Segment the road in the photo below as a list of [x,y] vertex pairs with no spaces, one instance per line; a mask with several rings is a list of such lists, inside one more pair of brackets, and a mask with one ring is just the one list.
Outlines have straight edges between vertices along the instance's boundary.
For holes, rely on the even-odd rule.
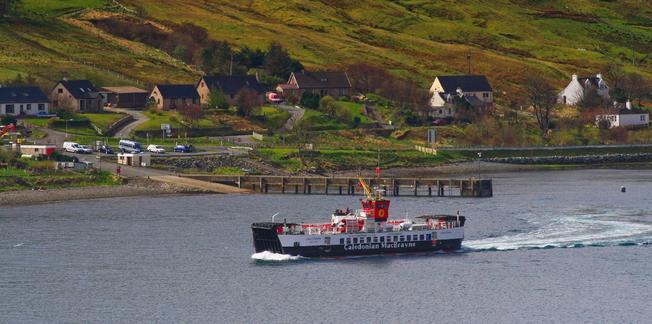
[[140,111],[128,109],[121,108],[117,108],[105,107],[104,110],[119,113],[123,113],[131,115],[135,120],[126,125],[121,129],[115,133],[114,138],[130,138],[130,134],[135,128],[149,120],[150,119]]
[[276,107],[290,112],[291,116],[281,128],[280,131],[285,132],[291,131],[298,123],[303,116],[306,110],[296,106],[291,106],[284,104],[280,104]]

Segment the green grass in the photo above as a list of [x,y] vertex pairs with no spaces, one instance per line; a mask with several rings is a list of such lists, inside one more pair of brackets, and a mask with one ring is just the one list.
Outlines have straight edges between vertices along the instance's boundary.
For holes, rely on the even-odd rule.
[[267,105],[260,108],[253,117],[256,120],[262,122],[263,126],[268,129],[272,130],[276,130],[281,128],[287,121],[291,117],[290,113],[282,109],[272,106]]
[[[151,119],[138,126],[136,130],[150,131],[155,130],[161,130],[161,124],[169,124],[173,128],[185,128],[187,125],[181,122],[182,118],[180,114],[175,111],[167,111],[153,112],[147,111],[143,114]],[[200,128],[211,128],[219,126],[210,116],[206,116],[194,123],[193,127]]]
[[74,187],[101,186],[108,186],[120,184],[120,180],[114,177],[110,172],[104,171],[96,173],[82,173],[71,171],[48,171],[36,173],[31,173],[21,169],[5,169],[0,171],[0,192],[7,191],[40,188],[50,189]]
[[108,130],[109,126],[126,116],[126,114],[118,113],[88,113],[80,115],[89,119],[91,123],[95,125],[104,131]]
[[350,125],[354,123],[354,119],[357,117],[360,121],[360,125],[368,124],[372,124],[375,122],[362,113],[364,112],[363,104],[345,101],[336,101],[337,106],[336,111],[337,111],[336,115],[341,115],[343,110],[349,111],[351,117],[347,120],[341,120],[343,122]]
[[299,122],[300,127],[306,127],[312,130],[341,129],[348,128],[347,125],[319,111],[312,109],[307,108],[302,118]]
[[23,8],[28,11],[49,16],[59,15],[84,8],[101,8],[108,2],[104,0],[23,0]]

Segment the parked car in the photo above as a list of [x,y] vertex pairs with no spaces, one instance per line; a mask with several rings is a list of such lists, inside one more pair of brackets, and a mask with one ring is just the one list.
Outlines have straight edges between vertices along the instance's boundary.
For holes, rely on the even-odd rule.
[[91,148],[88,146],[84,145],[80,145],[80,146],[77,153],[88,154],[92,154],[93,152],[92,148]]
[[77,153],[89,154],[93,152],[92,151],[91,149],[85,146],[83,146],[75,142],[64,142],[63,144],[63,148],[66,152]]
[[99,152],[101,153],[110,154],[114,154],[114,151],[107,145],[101,145],[98,149]]
[[174,152],[187,153],[193,152],[194,151],[194,147],[191,145],[176,145],[174,148]]
[[121,152],[125,153],[139,153],[143,152],[141,144],[138,142],[133,141],[129,140],[120,140],[119,143],[119,148]]
[[151,144],[146,148],[147,151],[155,153],[165,153],[165,149],[159,145]]

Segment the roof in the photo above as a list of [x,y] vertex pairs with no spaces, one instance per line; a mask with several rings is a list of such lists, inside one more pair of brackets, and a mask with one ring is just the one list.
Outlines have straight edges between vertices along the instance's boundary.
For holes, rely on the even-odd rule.
[[45,95],[40,88],[33,86],[19,86],[15,87],[0,87],[0,103],[36,103],[40,102],[47,103],[49,98]]
[[649,112],[645,110],[635,108],[629,109],[619,106],[615,107],[613,107],[608,109],[605,113],[600,115],[610,115],[608,114],[614,115],[618,115],[639,114],[649,114]]
[[195,85],[189,84],[163,84],[161,85],[156,85],[160,93],[163,98],[199,98],[199,94],[197,92]]
[[215,75],[217,76],[205,76],[202,78],[207,85],[209,89],[217,88],[221,90],[224,94],[234,96],[243,88],[247,87],[259,93],[265,92],[265,87],[259,83],[256,77],[251,75],[238,76]]
[[476,108],[486,106],[487,104],[476,97],[474,96],[464,96],[465,100],[473,107]]
[[280,89],[285,90],[298,89],[297,87],[291,84],[283,83],[285,84],[279,84],[277,85],[277,89],[280,88]]
[[463,92],[491,92],[492,89],[486,77],[482,75],[462,75],[458,76],[440,76],[436,77],[439,81],[444,90],[445,93],[455,93],[458,87],[462,89]]
[[307,72],[303,71],[296,73],[292,73],[297,83],[298,87],[302,89],[311,88],[351,88],[351,84],[347,75],[346,72],[323,71],[321,72]]
[[75,99],[90,99],[97,98],[99,94],[98,91],[94,86],[89,80],[62,80],[58,83],[62,84]]
[[148,93],[148,91],[136,87],[128,86],[118,86],[116,87],[102,87],[101,86],[100,91],[104,91],[109,92],[121,94],[119,93]]
[[588,80],[591,85],[597,87],[599,87],[599,84],[601,79],[597,77],[582,77],[577,80],[583,85],[585,84],[587,80]]

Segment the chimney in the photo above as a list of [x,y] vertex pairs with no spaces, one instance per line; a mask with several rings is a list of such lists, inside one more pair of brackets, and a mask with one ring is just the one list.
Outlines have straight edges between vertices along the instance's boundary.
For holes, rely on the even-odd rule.
[[578,77],[577,74],[572,74],[572,79],[573,81],[577,81]]
[[595,76],[599,79],[602,80],[602,75],[603,74],[599,73]]
[[68,79],[65,75],[62,79],[62,80],[67,82],[68,80]]
[[458,95],[458,96],[462,97],[463,96],[463,92],[461,88],[459,87],[457,87],[456,92]]
[[630,100],[628,99],[626,103],[626,106],[627,110],[632,110],[632,105]]

